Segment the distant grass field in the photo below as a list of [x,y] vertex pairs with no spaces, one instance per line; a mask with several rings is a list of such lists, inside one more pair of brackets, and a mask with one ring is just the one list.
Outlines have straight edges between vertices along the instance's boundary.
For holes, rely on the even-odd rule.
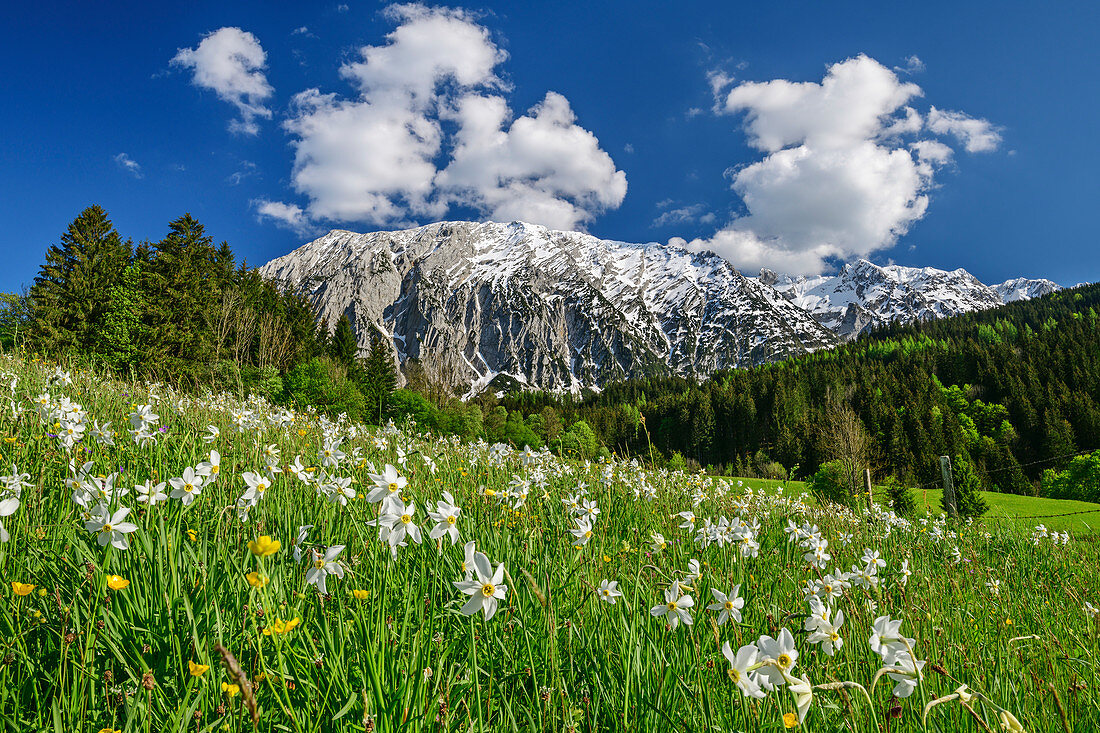
[[[1040,523],[1053,531],[1068,531],[1078,534],[1090,534],[1100,531],[1100,505],[1088,502],[1054,499],[993,492],[982,492],[983,498],[988,502],[990,509],[981,520],[987,524],[1011,522],[1024,529],[1031,529]],[[760,479],[732,478],[755,490],[774,492],[783,486],[785,494],[797,496],[809,490],[804,482]],[[942,489],[914,490],[920,513],[942,514],[941,501]],[[1031,518],[1085,511],[1090,513],[1065,517]],[[885,502],[884,498],[876,486],[876,501]]]

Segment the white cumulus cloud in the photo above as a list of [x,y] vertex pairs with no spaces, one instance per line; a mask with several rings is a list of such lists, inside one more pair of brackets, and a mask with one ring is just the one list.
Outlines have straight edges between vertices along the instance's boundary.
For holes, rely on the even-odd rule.
[[984,152],[996,149],[1002,141],[999,131],[989,121],[971,117],[961,112],[940,110],[933,106],[928,116],[928,126],[931,131],[938,134],[948,134],[952,135],[965,145],[965,149],[969,152]]
[[580,227],[601,211],[618,206],[625,195],[626,179],[592,133],[577,125],[574,111],[566,98],[551,91],[526,114],[516,118],[502,94],[509,89],[497,71],[508,55],[493,41],[488,30],[466,11],[413,4],[392,6],[385,12],[397,25],[382,44],[360,48],[358,59],[341,67],[341,74],[358,92],[352,98],[310,89],[295,95],[285,127],[292,136],[295,153],[292,187],[309,200],[303,214],[313,220],[354,221],[380,225],[404,224],[424,217],[439,218],[454,206],[469,207],[492,219],[518,219],[564,228]]
[[256,211],[258,221],[272,220],[279,226],[290,229],[301,235],[306,235],[313,231],[312,227],[302,208],[296,205],[262,199],[257,199],[250,202]]
[[848,260],[888,248],[926,213],[935,172],[951,160],[952,148],[932,138],[916,139],[927,130],[936,134],[948,133],[965,140],[968,151],[989,150],[975,121],[989,125],[985,120],[941,121],[944,115],[933,108],[926,121],[910,103],[923,95],[918,85],[900,80],[895,72],[863,54],[829,66],[821,83],[788,81],[744,82],[727,91],[720,85],[717,108],[721,113],[742,115],[749,145],[765,154],[762,159],[730,171],[733,189],[742,199],[745,211],[708,239],[671,241],[717,252],[747,271],[764,266],[794,274],[816,274],[828,268],[830,258]]
[[254,135],[260,130],[255,118],[271,119],[273,112],[263,103],[272,96],[273,90],[264,73],[266,54],[253,34],[235,27],[223,27],[205,36],[196,48],[179,49],[171,64],[192,70],[192,82],[195,86],[214,91],[219,98],[235,106],[241,115],[240,119],[231,121],[229,128],[232,132]]

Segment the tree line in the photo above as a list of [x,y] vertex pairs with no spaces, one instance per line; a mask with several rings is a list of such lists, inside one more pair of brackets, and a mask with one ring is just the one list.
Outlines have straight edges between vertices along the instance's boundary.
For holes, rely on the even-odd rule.
[[604,444],[623,454],[682,459],[728,475],[809,477],[839,455],[830,443],[838,415],[849,410],[868,437],[867,462],[878,480],[889,475],[910,485],[940,480],[939,455],[961,458],[987,490],[1031,494],[1043,491],[1043,470],[1063,467],[1075,454],[1100,447],[1100,285],[1089,285],[986,311],[940,320],[886,326],[836,348],[748,369],[718,372],[702,382],[676,377],[637,379],[610,385],[599,393],[576,397],[539,393],[515,394],[506,403],[532,412],[553,405],[567,419],[584,419]]

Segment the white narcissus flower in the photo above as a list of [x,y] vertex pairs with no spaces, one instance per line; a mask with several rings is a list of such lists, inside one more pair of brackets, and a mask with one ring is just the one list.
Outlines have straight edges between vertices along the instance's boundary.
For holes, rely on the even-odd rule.
[[583,547],[593,537],[593,527],[591,518],[587,516],[580,516],[575,518],[576,527],[568,531],[574,536],[573,543],[573,547]]
[[289,472],[304,483],[309,484],[311,481],[311,477],[305,466],[301,462],[301,458],[300,455],[296,457],[294,462],[288,466]]
[[346,457],[345,453],[338,449],[342,440],[338,439],[333,441],[333,440],[326,439],[323,447],[320,453],[320,460],[323,467],[336,467]]
[[796,665],[798,655],[791,632],[785,627],[780,630],[778,638],[773,638],[767,635],[763,635],[758,639],[757,644],[761,659],[770,663],[760,669],[760,680],[763,686],[769,689],[781,686],[786,682],[786,678]]
[[494,573],[487,556],[477,551],[473,558],[473,567],[466,570],[473,576],[468,579],[454,582],[455,587],[463,593],[472,597],[459,609],[463,615],[470,616],[482,610],[486,621],[490,620],[496,612],[500,601],[506,597],[507,587],[503,585],[504,567],[502,563],[498,564]]
[[837,611],[834,619],[830,619],[831,612],[826,608],[823,616],[812,616],[807,619],[804,629],[811,632],[807,638],[808,643],[821,644],[822,650],[829,656],[833,656],[843,645],[843,640],[838,633],[845,621],[842,609]]
[[457,520],[462,511],[457,506],[453,496],[449,492],[443,491],[443,500],[436,503],[434,508],[429,508],[429,518],[436,523],[428,535],[432,539],[440,539],[445,535],[449,535],[452,545],[456,544],[459,538],[459,532],[457,526]]
[[767,696],[756,680],[752,669],[758,661],[758,648],[753,644],[741,646],[735,656],[728,641],[725,641],[721,650],[724,657],[728,660],[730,667],[728,674],[742,692],[743,696],[760,699]]
[[366,500],[372,503],[382,502],[380,510],[385,513],[392,507],[396,506],[396,502],[400,502],[400,491],[406,487],[408,482],[406,478],[399,475],[396,469],[390,464],[386,464],[383,474],[368,474],[369,478],[375,483],[375,488],[367,495]]
[[475,543],[472,539],[464,545],[464,558],[461,564],[461,569],[464,575],[464,580],[469,582],[473,577],[476,550],[475,549]]
[[102,504],[93,510],[91,517],[85,523],[85,529],[89,532],[97,534],[97,541],[100,546],[104,546],[109,543],[119,550],[126,550],[129,546],[129,542],[125,535],[137,531],[138,527],[134,524],[124,521],[131,510],[122,506],[111,515],[108,508]]
[[136,431],[156,423],[159,419],[159,415],[152,412],[152,406],[148,404],[144,404],[136,407],[129,417],[131,425]]
[[220,435],[220,429],[213,425],[208,425],[207,428],[208,432],[206,435],[202,436],[202,440],[207,443],[210,443],[216,440]]
[[214,483],[219,475],[221,456],[217,450],[211,450],[208,460],[200,463],[196,466],[196,474],[203,476],[207,485]]
[[327,549],[323,556],[314,550],[312,564],[305,577],[306,584],[314,585],[321,594],[328,594],[326,583],[328,575],[334,575],[338,578],[344,578],[344,568],[337,558],[345,546],[332,546]]
[[619,597],[623,595],[618,589],[618,581],[609,581],[606,579],[602,580],[598,589],[598,595],[600,599],[605,601],[610,604],[614,605]]
[[136,500],[140,503],[146,504],[150,507],[167,500],[168,496],[164,491],[166,485],[164,481],[157,484],[153,484],[151,479],[148,480],[142,484],[135,485]]
[[[10,516],[16,512],[20,505],[20,499],[13,497],[8,497],[0,501],[0,518]],[[10,537],[2,522],[0,522],[0,542],[8,542]]]
[[735,623],[740,623],[742,619],[741,610],[746,602],[739,595],[740,585],[735,585],[728,596],[715,588],[710,589],[715,602],[707,606],[707,610],[720,611],[716,624],[722,627],[731,617]]
[[196,474],[193,468],[186,467],[181,477],[170,478],[169,482],[173,489],[169,497],[175,499],[179,499],[184,506],[189,506],[200,493],[203,483],[203,477]]
[[305,525],[303,526],[299,526],[296,538],[294,542],[293,556],[295,561],[296,562],[300,563],[302,558],[302,546],[307,539],[308,531],[313,528],[313,525]]
[[422,543],[419,527],[412,521],[416,510],[415,503],[410,502],[407,506],[398,499],[396,505],[392,507],[393,511],[380,515],[377,520],[378,526],[388,530],[387,537],[391,550],[396,557],[396,548],[404,543],[407,536],[417,543]]
[[694,606],[694,601],[690,595],[682,595],[681,593],[679,581],[674,581],[665,592],[665,603],[659,604],[650,609],[650,613],[655,617],[665,616],[667,622],[672,630],[675,630],[681,621],[687,625],[692,625],[693,620],[688,609]]
[[812,686],[805,674],[802,678],[796,678],[792,676],[787,676],[786,680],[789,689],[795,697],[799,724],[803,722],[811,704],[813,697]]
[[246,489],[241,497],[241,501],[254,507],[265,495],[271,484],[270,479],[266,476],[257,472],[243,472],[242,478],[246,484]]
[[916,641],[901,636],[900,631],[902,620],[892,620],[889,615],[878,617],[873,621],[872,634],[869,640],[869,645],[873,651],[885,659],[896,649],[906,650],[905,641],[911,647]]
[[922,675],[921,669],[927,664],[924,660],[919,660],[914,663],[913,657],[907,650],[892,648],[890,653],[884,659],[885,667],[900,671],[891,671],[887,673],[892,680],[897,683],[892,693],[895,697],[905,698],[911,695],[917,688]]
[[651,533],[652,547],[652,552],[657,553],[664,549],[667,545],[665,538],[660,533]]

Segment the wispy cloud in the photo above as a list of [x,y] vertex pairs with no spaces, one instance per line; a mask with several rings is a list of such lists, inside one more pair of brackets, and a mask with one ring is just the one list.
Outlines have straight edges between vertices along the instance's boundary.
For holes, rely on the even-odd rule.
[[125,152],[121,152],[114,156],[115,163],[123,170],[133,175],[135,178],[140,179],[144,177],[141,165],[134,160]]

